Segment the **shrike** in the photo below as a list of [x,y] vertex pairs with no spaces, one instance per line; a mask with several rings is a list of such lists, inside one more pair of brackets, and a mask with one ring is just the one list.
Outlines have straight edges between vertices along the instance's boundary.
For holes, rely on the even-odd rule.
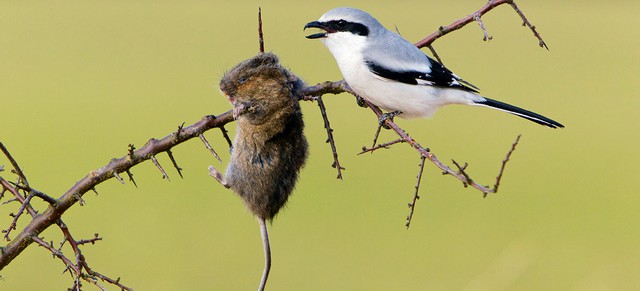
[[304,28],[320,28],[323,32],[305,36],[310,39],[321,39],[333,55],[346,82],[359,96],[383,109],[394,112],[402,118],[431,117],[439,107],[450,104],[463,104],[489,107],[510,113],[551,128],[564,127],[562,124],[536,113],[495,100],[478,95],[478,88],[458,77],[440,63],[432,59],[411,43],[395,33],[386,29],[376,19],[366,12],[352,8],[335,8],[322,15],[319,20],[307,23]]

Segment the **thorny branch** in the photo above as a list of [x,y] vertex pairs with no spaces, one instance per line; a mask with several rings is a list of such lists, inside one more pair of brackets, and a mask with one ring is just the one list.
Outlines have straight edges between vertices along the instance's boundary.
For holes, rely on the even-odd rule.
[[[224,126],[234,120],[232,112],[228,111],[218,116],[205,116],[199,121],[186,127],[180,126],[177,131],[159,140],[151,139],[144,146],[137,150],[131,144],[126,155],[120,158],[113,159],[103,167],[92,171],[57,199],[31,188],[27,179],[15,160],[0,142],[0,148],[13,167],[12,172],[18,176],[17,183],[11,183],[0,177],[0,200],[7,191],[15,197],[5,202],[16,201],[21,203],[18,213],[14,214],[14,220],[5,231],[5,238],[9,240],[9,234],[16,226],[18,219],[25,210],[33,217],[30,223],[12,240],[5,246],[0,248],[0,271],[33,242],[49,250],[54,256],[60,258],[70,271],[74,272],[76,278],[74,286],[81,287],[80,278],[105,290],[98,282],[98,279],[117,286],[124,290],[131,290],[116,279],[111,279],[90,269],[80,251],[79,246],[86,243],[94,243],[102,238],[96,236],[92,239],[76,241],[60,218],[75,203],[83,203],[82,196],[89,191],[93,191],[97,194],[95,188],[104,181],[115,178],[124,184],[124,180],[118,174],[125,171],[135,186],[131,171],[133,167],[147,160],[154,160],[164,177],[168,177],[155,158],[156,155],[164,152],[168,154],[175,168],[182,174],[170,150],[178,145],[195,137],[199,137],[216,158],[220,159],[205,139],[203,133],[213,128],[219,128],[231,148],[232,142]],[[461,167],[456,163],[458,170],[454,170],[444,164],[428,149],[422,146],[391,120],[387,119],[384,124],[399,136],[399,139],[367,148],[363,148],[363,152],[371,152],[400,143],[407,143],[420,154],[421,164],[413,200],[410,204],[411,210],[407,220],[408,228],[418,197],[418,191],[424,163],[427,159],[447,175],[451,175],[465,184],[474,187],[485,195],[497,192],[506,164],[515,149],[520,137],[513,144],[502,163],[501,168],[493,188],[478,184],[469,177],[465,170],[466,166]],[[432,44],[435,40],[474,21],[482,24],[480,17],[500,5],[508,3],[523,20],[523,25],[528,27],[539,41],[541,47],[549,49],[535,28],[518,7],[513,0],[491,0],[479,10],[447,26],[440,27],[437,31],[416,43],[418,48],[429,47],[439,61],[440,59],[433,49]],[[327,94],[349,93],[359,98],[342,79],[335,82],[326,82],[303,88],[301,100],[321,100],[317,97]],[[45,242],[39,235],[52,224],[58,225],[75,254],[76,262],[66,257],[50,243]],[[35,196],[49,203],[48,209],[39,214],[29,203]],[[333,141],[325,109],[319,102],[329,137]],[[340,166],[335,148],[335,143],[331,142],[335,165],[341,178]],[[379,118],[382,114],[380,109],[371,103],[363,101]],[[259,28],[260,51],[264,51],[264,42],[261,24]],[[261,23],[261,10],[259,10],[259,22]],[[488,34],[481,24],[484,33],[487,38]]]
[[[85,258],[82,254],[79,246],[83,244],[95,242],[102,239],[96,234],[94,238],[80,241],[75,241],[72,236],[70,231],[60,218],[56,222],[65,237],[59,249],[53,248],[52,243],[47,245],[43,240],[34,235],[31,239],[51,251],[54,256],[60,258],[66,266],[64,271],[73,270],[74,283],[73,290],[80,290],[82,285],[80,279],[90,282],[103,290],[107,290],[100,285],[97,279],[104,281],[119,287],[123,290],[132,290],[119,282],[89,268]],[[26,177],[15,160],[4,145],[0,142],[0,147],[5,155],[11,162],[14,168],[13,172],[19,176],[18,183],[13,184],[0,177],[0,181],[3,191],[7,191],[13,194],[15,201],[22,202],[17,214],[11,214],[14,217],[8,229],[3,230],[5,240],[10,241],[9,235],[11,231],[16,228],[17,221],[25,210],[35,219],[38,215],[29,202],[35,197],[41,198],[52,206],[57,204],[57,200],[37,190],[30,188],[26,183]],[[74,252],[76,259],[76,263],[74,263],[62,253],[62,247],[67,240],[70,244]],[[26,197],[19,192],[21,191],[25,192]],[[4,256],[4,248],[2,248],[2,255]]]
[[410,209],[409,215],[407,217],[405,226],[409,229],[412,219],[414,213],[417,200],[420,199],[419,192],[419,190],[423,173],[426,158],[425,156],[421,156],[420,158],[419,171],[417,176],[417,180],[414,193],[412,202],[409,203],[408,206]]
[[437,39],[449,33],[460,29],[471,22],[475,21],[488,12],[497,7],[504,4],[509,4],[521,18],[523,22],[523,26],[527,26],[533,33],[539,42],[539,46],[548,49],[547,45],[537,31],[535,26],[528,20],[520,9],[519,9],[514,0],[491,0],[478,10],[466,17],[460,19],[447,26],[441,26],[438,30],[414,44],[419,48],[427,47],[432,44]]
[[[161,153],[166,152],[176,146],[195,137],[199,137],[204,132],[213,128],[222,128],[224,135],[228,138],[223,128],[225,124],[233,121],[232,112],[228,111],[218,116],[206,116],[192,125],[181,128],[179,134],[173,133],[159,140],[155,139],[149,140],[143,147],[128,153],[123,157],[111,160],[106,166],[92,171],[57,199],[41,214],[34,213],[32,221],[13,239],[5,246],[1,248],[0,259],[0,270],[6,266],[35,240],[37,236],[50,226],[56,223],[67,210],[76,203],[82,200],[82,196],[89,191],[95,191],[95,187],[105,181],[115,177],[119,177],[118,173],[127,172],[133,167]],[[2,188],[11,192],[15,195],[14,191],[19,194],[15,188],[5,180],[1,178]],[[16,195],[18,200],[22,200],[23,195]],[[29,210],[30,206],[25,208]],[[118,178],[123,182],[122,178]]]
[[337,179],[343,180],[342,174],[342,170],[346,170],[341,165],[339,161],[337,149],[335,144],[335,140],[333,135],[333,131],[334,131],[331,127],[326,111],[326,106],[325,106],[321,96],[312,97],[310,96],[302,96],[302,100],[316,101],[319,107],[324,123],[324,127],[327,133],[327,138],[326,143],[329,143],[332,150],[333,158],[333,163],[330,165],[337,170]]

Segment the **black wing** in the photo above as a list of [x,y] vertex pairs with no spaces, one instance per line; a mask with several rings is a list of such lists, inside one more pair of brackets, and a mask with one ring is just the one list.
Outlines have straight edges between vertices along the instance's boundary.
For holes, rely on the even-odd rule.
[[428,85],[460,89],[465,91],[478,92],[478,88],[475,86],[459,78],[443,65],[427,56],[427,57],[430,62],[431,72],[427,73],[415,71],[397,71],[377,64],[369,60],[365,61],[370,71],[381,77],[412,85],[424,84]]

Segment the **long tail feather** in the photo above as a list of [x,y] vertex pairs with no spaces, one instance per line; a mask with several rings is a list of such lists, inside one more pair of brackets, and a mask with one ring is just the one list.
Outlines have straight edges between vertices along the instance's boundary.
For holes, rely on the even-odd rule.
[[539,124],[553,128],[564,128],[564,125],[551,119],[536,113],[506,103],[491,99],[485,97],[485,101],[475,101],[475,104],[489,107],[513,114],[529,120]]

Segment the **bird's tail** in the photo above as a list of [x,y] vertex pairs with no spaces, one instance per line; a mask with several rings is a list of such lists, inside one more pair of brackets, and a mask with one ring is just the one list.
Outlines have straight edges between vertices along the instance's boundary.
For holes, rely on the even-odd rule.
[[484,97],[485,100],[479,101],[474,101],[475,104],[489,107],[513,114],[529,120],[539,124],[553,128],[564,128],[564,125],[551,119],[536,113],[502,102]]

